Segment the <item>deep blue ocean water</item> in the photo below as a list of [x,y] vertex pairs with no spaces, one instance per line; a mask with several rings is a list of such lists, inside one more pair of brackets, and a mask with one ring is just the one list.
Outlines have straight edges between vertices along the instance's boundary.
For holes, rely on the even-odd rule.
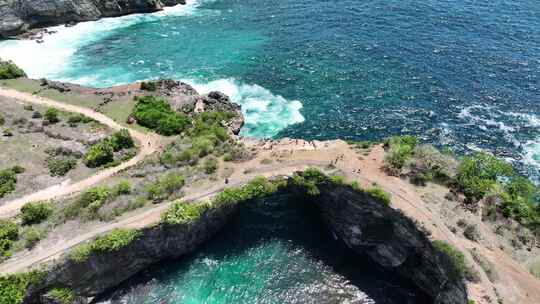
[[363,1],[341,0],[332,1],[190,0],[187,6],[166,9],[163,13],[130,16],[80,24],[73,28],[57,27],[59,33],[46,38],[45,43],[39,45],[30,41],[0,43],[0,56],[14,59],[34,77],[47,77],[102,87],[144,79],[167,77],[187,80],[203,92],[216,89],[224,91],[243,106],[247,119],[244,135],[263,137],[299,137],[309,139],[376,139],[395,134],[415,134],[429,142],[450,146],[458,152],[486,149],[515,162],[528,176],[538,176],[540,165],[540,6],[535,0],[379,0]]

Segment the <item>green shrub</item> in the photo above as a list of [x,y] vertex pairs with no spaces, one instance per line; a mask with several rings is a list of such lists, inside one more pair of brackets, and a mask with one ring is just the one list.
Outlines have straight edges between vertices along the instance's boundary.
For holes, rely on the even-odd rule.
[[131,183],[127,180],[123,180],[125,181],[122,181],[116,185],[113,191],[115,194],[116,195],[126,195],[131,193]]
[[216,159],[212,157],[209,157],[204,163],[204,169],[205,173],[210,174],[211,174],[215,173],[218,168],[218,163]]
[[92,219],[96,217],[98,211],[107,201],[113,197],[110,189],[104,186],[97,186],[90,189],[84,192],[71,204],[66,207],[63,211],[65,217],[69,219],[74,218],[84,213],[88,218]]
[[19,237],[19,226],[11,221],[7,220],[0,220],[0,257],[9,257],[11,254],[11,249],[13,244]]
[[304,172],[300,173],[295,173],[292,178],[293,184],[297,186],[305,189],[307,194],[311,196],[318,196],[320,193],[318,186],[328,180],[327,176],[319,170],[315,168],[307,168]]
[[21,209],[21,217],[23,225],[27,225],[38,224],[46,220],[53,214],[53,210],[52,206],[48,203],[44,202],[32,202],[24,205]]
[[37,284],[44,279],[45,273],[37,270],[33,270],[33,271],[25,273],[21,273],[10,275],[4,276],[0,276],[0,303],[5,304],[22,304],[27,291],[28,287],[33,284]]
[[210,206],[206,203],[189,203],[178,201],[173,204],[162,214],[161,218],[163,223],[170,225],[182,225],[190,223],[200,218],[200,217]]
[[141,125],[154,130],[160,134],[168,136],[182,133],[189,125],[189,119],[184,115],[173,111],[168,103],[163,98],[152,96],[146,96],[142,97],[136,97],[136,104],[133,110],[132,115],[137,121]]
[[0,113],[0,126],[3,126],[5,124],[5,120],[4,116]]
[[490,154],[484,153],[475,153],[474,155],[466,157],[461,161],[458,169],[457,182],[462,192],[468,197],[472,199],[478,200],[484,197],[487,192],[496,184],[499,179],[508,177],[514,174],[513,168],[507,163]]
[[264,177],[260,176],[255,178],[243,187],[239,188],[228,188],[219,193],[212,201],[211,205],[216,206],[221,206],[232,205],[252,199],[261,198],[272,194],[278,191],[279,189],[287,184],[286,180],[283,179],[271,181]]
[[121,129],[121,130],[113,134],[110,138],[110,142],[114,150],[115,151],[119,151],[124,149],[128,149],[134,147],[135,145],[134,141],[129,132],[127,129]]
[[29,111],[33,111],[34,109],[32,105],[24,105],[23,108],[24,110]]
[[388,150],[388,153],[385,158],[385,162],[392,168],[396,170],[402,169],[406,162],[413,154],[414,149],[418,144],[418,139],[413,136],[395,136],[390,138],[385,141],[385,146]]
[[26,77],[27,76],[25,72],[14,63],[11,61],[4,61],[0,60],[0,79],[13,79],[17,78]]
[[381,202],[388,206],[391,204],[391,196],[388,192],[384,191],[381,187],[377,186],[372,187],[365,190],[364,191],[369,194],[376,199]]
[[155,182],[149,185],[147,188],[148,199],[150,199],[156,202],[160,202],[168,198],[175,192],[183,187],[185,181],[182,175],[172,172],[167,174],[163,177],[159,179]]
[[52,124],[56,123],[60,121],[59,115],[59,111],[57,109],[53,108],[48,108],[45,113],[44,116],[45,120]]
[[51,176],[64,176],[70,171],[75,168],[77,164],[77,160],[71,157],[59,156],[51,156],[53,157],[48,157],[46,161],[49,172]]
[[23,230],[22,236],[24,240],[24,246],[29,249],[33,248],[39,241],[46,237],[46,233],[42,230],[38,228],[33,227],[29,227]]
[[189,120],[186,116],[181,114],[176,113],[174,114],[166,115],[158,121],[158,125],[156,129],[155,128],[156,132],[162,135],[169,136],[179,134],[183,132],[190,124]]
[[16,173],[11,169],[3,169],[5,170],[0,170],[0,198],[1,198],[15,190],[15,187],[17,182]]
[[65,288],[54,288],[47,293],[47,296],[55,300],[60,304],[70,304],[74,303],[75,299],[75,295],[74,293],[71,289]]
[[76,262],[84,262],[91,254],[96,253],[96,254],[116,251],[128,245],[140,235],[139,230],[116,229],[111,232],[103,236],[99,236],[94,240],[86,244],[75,247],[69,255],[70,259]]
[[114,159],[114,150],[111,144],[107,141],[102,141],[91,146],[84,158],[84,162],[87,166],[91,168],[95,168],[104,165],[113,161]]

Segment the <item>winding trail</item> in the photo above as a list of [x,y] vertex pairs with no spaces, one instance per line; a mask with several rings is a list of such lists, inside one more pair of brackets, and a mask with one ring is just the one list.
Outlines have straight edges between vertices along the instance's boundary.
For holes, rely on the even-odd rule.
[[25,103],[29,103],[39,105],[57,108],[68,112],[78,113],[91,118],[109,127],[114,130],[127,129],[131,135],[139,144],[139,151],[134,157],[118,166],[99,171],[94,175],[80,181],[70,184],[58,184],[11,201],[7,201],[0,206],[0,218],[7,218],[16,215],[22,206],[27,203],[34,201],[47,200],[75,193],[80,192],[114,175],[119,172],[135,165],[158,150],[162,138],[156,134],[146,134],[130,128],[121,125],[105,115],[84,107],[64,103],[38,96],[10,89],[0,88],[0,96],[17,99]]

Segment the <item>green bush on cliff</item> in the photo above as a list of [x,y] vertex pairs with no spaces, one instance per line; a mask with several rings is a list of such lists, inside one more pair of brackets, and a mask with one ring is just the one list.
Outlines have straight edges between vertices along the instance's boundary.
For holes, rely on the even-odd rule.
[[24,205],[21,209],[21,219],[23,225],[29,225],[38,224],[48,219],[53,213],[53,209],[50,203],[44,202],[31,202]]
[[75,295],[73,291],[71,289],[67,288],[52,288],[47,294],[48,297],[55,300],[60,304],[72,304],[75,300]]
[[27,76],[25,72],[14,63],[11,61],[4,61],[0,60],[0,79],[13,79]]
[[459,166],[456,181],[461,191],[468,197],[475,200],[482,199],[499,180],[507,178],[515,174],[511,165],[497,158],[491,154],[485,153],[476,153],[474,154],[463,158]]
[[4,276],[0,276],[0,303],[5,304],[21,304],[26,294],[27,289],[30,285],[37,284],[42,281],[46,273],[38,270],[34,270],[29,272],[10,275]]
[[383,203],[388,206],[391,204],[391,195],[385,191],[379,186],[373,186],[373,187],[363,190],[367,193],[379,201]]
[[132,115],[137,121],[141,125],[154,130],[160,134],[167,136],[179,134],[183,132],[190,124],[188,117],[180,113],[173,111],[167,101],[162,98],[154,96],[144,96],[142,97],[136,97],[136,104],[132,113]]
[[255,178],[243,187],[237,188],[229,188],[222,191],[212,200],[211,205],[216,206],[234,205],[235,204],[252,199],[261,198],[272,194],[278,191],[282,187],[286,185],[286,180],[282,179],[278,179],[271,181],[264,177],[260,176]]
[[385,160],[391,167],[398,170],[402,168],[405,164],[408,159],[413,155],[413,151],[418,144],[418,139],[413,136],[395,136],[385,140],[384,144],[388,151]]
[[210,208],[209,203],[188,203],[181,201],[177,201],[164,212],[161,217],[163,223],[170,225],[181,225],[188,224],[200,218],[203,213]]
[[82,262],[88,259],[91,254],[96,254],[116,251],[128,245],[140,235],[140,231],[136,230],[121,229],[117,229],[105,235],[97,237],[96,239],[86,244],[80,245],[74,248],[69,255],[69,258],[73,261],[78,262]]
[[450,267],[451,265],[451,271],[449,274],[453,280],[460,280],[464,278],[468,267],[465,258],[464,254],[454,247],[445,241],[436,240],[432,242],[435,248],[441,252],[446,259],[447,257]]

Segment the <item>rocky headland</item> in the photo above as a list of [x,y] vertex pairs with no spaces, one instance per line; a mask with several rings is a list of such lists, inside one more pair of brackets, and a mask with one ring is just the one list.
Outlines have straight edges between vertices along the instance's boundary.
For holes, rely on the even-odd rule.
[[78,22],[98,20],[100,18],[121,16],[136,13],[146,13],[158,11],[167,6],[173,6],[179,4],[185,4],[185,0],[108,0],[102,1],[80,0],[2,0],[0,3],[0,38],[6,38],[22,34],[31,29],[62,24],[66,24],[71,25]]

